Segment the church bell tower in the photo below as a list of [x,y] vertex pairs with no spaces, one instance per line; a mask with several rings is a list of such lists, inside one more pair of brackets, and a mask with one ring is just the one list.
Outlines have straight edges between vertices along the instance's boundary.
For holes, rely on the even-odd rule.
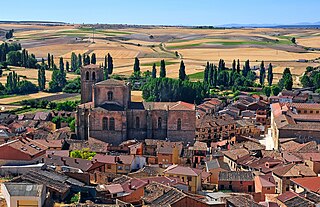
[[97,65],[96,65],[90,64],[92,65],[87,65],[82,67],[81,70],[81,103],[85,103],[93,101],[92,100],[92,89],[94,84],[98,82],[103,81],[104,77],[103,68]]

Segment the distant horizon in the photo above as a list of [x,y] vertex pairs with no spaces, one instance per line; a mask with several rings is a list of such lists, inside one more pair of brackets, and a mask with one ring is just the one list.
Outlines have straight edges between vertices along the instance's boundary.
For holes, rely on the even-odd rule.
[[[201,26],[242,25],[292,25],[307,22],[308,24],[320,21],[318,14],[318,8],[320,8],[320,1],[312,0],[298,1],[300,0],[283,0],[279,1],[273,0],[263,0],[259,1],[251,0],[241,0],[243,1],[229,0],[220,1],[214,0],[200,0],[196,1],[188,0],[165,0],[159,1],[139,0],[135,1],[127,0],[118,1],[106,0],[94,0],[90,1],[78,0],[78,2],[57,0],[52,4],[42,4],[34,0],[24,1],[18,0],[13,3],[6,1],[1,3],[2,7],[7,9],[0,14],[1,21],[36,21],[63,22],[73,24],[117,24],[140,25],[157,25],[180,26]],[[5,11],[9,11],[11,7],[14,8],[10,13]]]
[[139,24],[119,23],[104,23],[100,22],[96,23],[74,23],[63,21],[40,20],[1,20],[0,18],[0,22],[17,23],[57,23],[73,25],[73,24],[78,25],[100,25],[98,24],[105,25],[127,25],[134,26],[134,25],[141,26],[155,26],[184,27],[235,27],[260,27],[258,26],[265,27],[288,26],[320,26],[320,21],[312,22],[304,22],[288,24],[278,24],[274,23],[262,24],[240,23],[229,23],[221,25],[184,25],[164,24]]

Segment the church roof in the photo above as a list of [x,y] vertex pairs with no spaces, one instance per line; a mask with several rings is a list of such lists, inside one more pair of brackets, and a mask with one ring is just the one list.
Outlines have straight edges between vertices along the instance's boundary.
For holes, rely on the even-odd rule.
[[108,79],[103,81],[102,81],[95,84],[96,85],[107,85],[112,86],[110,85],[115,86],[123,86],[125,85],[125,81],[118,80],[114,79]]
[[98,65],[94,64],[90,64],[88,65],[82,66],[83,69],[99,69],[102,68]]
[[193,104],[188,103],[181,101],[177,101],[179,102],[143,102],[144,108],[148,110],[167,110],[195,110],[195,108]]

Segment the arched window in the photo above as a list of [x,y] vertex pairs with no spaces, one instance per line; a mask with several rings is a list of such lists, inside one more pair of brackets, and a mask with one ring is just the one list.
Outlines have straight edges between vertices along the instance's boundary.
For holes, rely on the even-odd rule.
[[114,131],[115,129],[115,120],[112,116],[109,120],[109,130]]
[[136,127],[136,129],[139,129],[140,127],[140,118],[138,117],[136,117],[136,123],[135,121]]
[[161,129],[162,127],[162,118],[160,116],[158,119],[158,129]]
[[182,123],[180,118],[178,118],[177,123],[177,130],[181,130],[181,127]]
[[113,93],[114,92],[110,91],[107,93],[108,99],[108,101],[112,101],[113,99]]
[[89,72],[87,70],[86,75],[86,80],[89,80]]
[[102,120],[102,126],[103,130],[108,130],[108,118],[106,117],[105,116]]
[[95,72],[92,72],[92,80],[96,80],[96,76]]

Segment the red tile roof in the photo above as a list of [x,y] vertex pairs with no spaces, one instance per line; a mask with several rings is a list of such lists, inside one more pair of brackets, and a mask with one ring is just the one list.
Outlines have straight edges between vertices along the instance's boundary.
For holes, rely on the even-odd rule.
[[286,192],[276,197],[277,199],[283,203],[286,202],[286,201],[298,196],[299,195],[293,192],[289,191],[287,192]]
[[319,194],[320,192],[320,177],[306,177],[302,178],[297,178],[291,179],[291,181],[308,190]]

